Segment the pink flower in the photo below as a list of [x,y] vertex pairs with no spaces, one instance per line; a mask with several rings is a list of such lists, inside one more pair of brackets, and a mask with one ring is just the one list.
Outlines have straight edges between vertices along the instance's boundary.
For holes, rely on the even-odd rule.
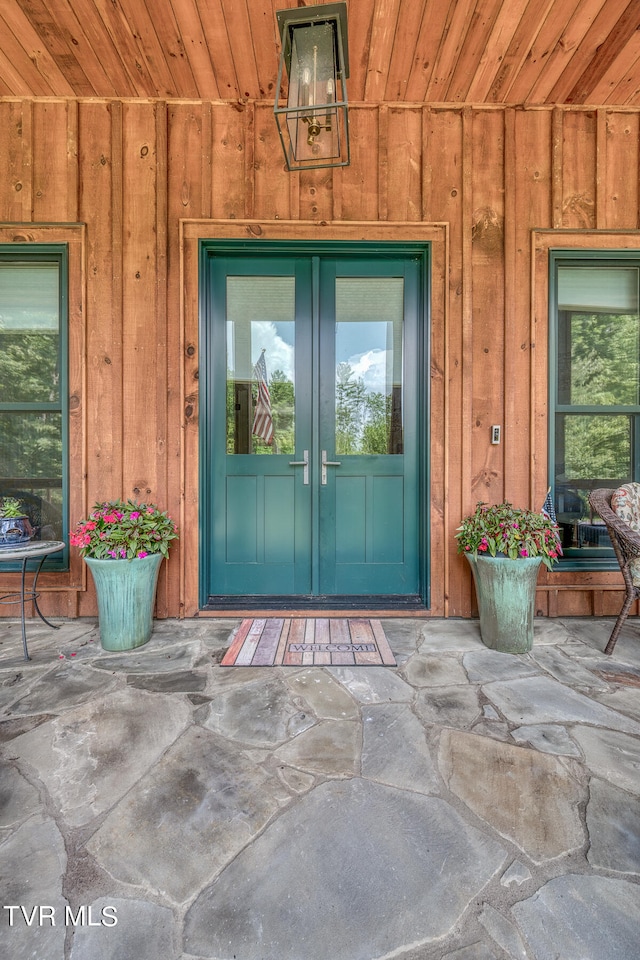
[[135,511],[130,514],[131,519],[136,519],[140,517],[140,513],[139,511]]
[[143,558],[147,556],[148,556],[148,554],[146,550],[140,550],[139,552],[138,550],[137,557],[139,558]]
[[527,557],[529,556],[528,552],[526,548],[521,548],[520,551],[520,555],[523,557]]

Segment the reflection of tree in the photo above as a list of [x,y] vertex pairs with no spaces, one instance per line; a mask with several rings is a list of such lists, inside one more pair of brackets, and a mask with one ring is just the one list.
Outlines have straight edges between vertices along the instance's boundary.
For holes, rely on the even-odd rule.
[[29,480],[39,478],[62,478],[62,441],[60,412],[39,410],[25,411],[17,408],[21,402],[34,402],[55,403],[59,398],[58,367],[58,339],[54,336],[40,333],[18,334],[0,333],[0,400],[16,404],[16,409],[3,412],[0,416],[0,473],[4,476]]
[[572,478],[626,479],[629,475],[631,442],[629,418],[625,415],[605,413],[607,407],[622,405],[636,405],[638,401],[639,367],[639,323],[637,315],[570,313],[561,317],[561,324],[568,324],[570,356],[560,353],[559,398],[561,403],[605,408],[603,415],[583,413],[563,418],[560,440],[564,439],[564,464],[558,462],[558,468]]
[[275,449],[271,451],[262,441],[256,441],[268,451],[293,455],[295,451],[295,408],[294,384],[288,379],[282,370],[275,370],[269,381],[269,387],[271,402],[271,408],[274,427],[274,441]]
[[282,370],[275,370],[269,379],[269,388],[274,429],[273,445],[268,445],[262,440],[252,435],[251,430],[257,396],[257,385],[254,381],[248,382],[234,381],[232,371],[227,371],[227,389],[226,394],[227,416],[227,453],[286,454],[292,456],[295,452],[295,400],[294,385]]
[[368,393],[363,379],[355,376],[354,371],[348,363],[339,363],[336,372],[336,453],[341,455],[358,454],[389,454],[390,423],[391,419],[391,397],[380,392]]
[[[257,393],[257,384],[234,380],[232,371],[227,372],[227,453],[295,454],[295,391],[293,383],[282,370],[275,370],[268,380],[274,429],[274,440],[271,447],[250,433]],[[399,451],[391,449],[392,397],[381,392],[368,393],[363,379],[355,376],[352,366],[342,362],[337,368],[336,391],[336,454],[386,454]]]

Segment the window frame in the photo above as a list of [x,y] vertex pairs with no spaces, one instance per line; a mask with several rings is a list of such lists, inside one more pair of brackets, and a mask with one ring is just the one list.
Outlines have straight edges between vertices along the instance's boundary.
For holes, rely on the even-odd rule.
[[65,571],[69,569],[69,356],[69,252],[67,243],[33,243],[21,245],[0,242],[0,263],[56,263],[58,267],[59,290],[58,297],[59,326],[58,333],[58,355],[60,375],[58,398],[54,401],[34,401],[30,400],[0,401],[0,413],[25,413],[34,412],[59,413],[61,418],[61,431],[62,449],[61,464],[62,530],[60,538],[66,545],[60,553],[47,557],[42,570]]
[[[88,249],[86,224],[81,222],[21,222],[1,221],[0,226],[0,244],[8,244],[16,253],[16,259],[21,258],[26,250],[37,244],[65,244],[68,252],[68,391],[68,473],[69,479],[68,498],[65,509],[70,527],[87,512],[87,406],[85,401],[87,377],[87,323],[88,311],[87,266]],[[88,575],[86,565],[76,549],[68,552],[68,568],[44,566],[38,579],[38,589],[41,594],[53,594],[56,613],[60,615],[76,616],[78,612],[78,595],[86,592]],[[9,563],[0,566],[0,592],[13,592],[19,583],[20,572],[9,572]]]
[[[600,266],[612,268],[633,266],[637,268],[640,276],[640,249],[611,249],[596,247],[592,248],[549,248],[549,268],[548,359],[549,367],[548,390],[548,481],[555,504],[556,419],[559,413],[585,414],[622,415],[631,418],[631,467],[634,480],[640,481],[640,394],[638,404],[613,404],[605,406],[601,404],[569,404],[559,402],[559,348],[558,271],[560,267],[577,267]],[[595,555],[586,548],[583,556],[562,557],[558,570],[595,571],[618,570],[618,564],[612,548],[609,556]]]

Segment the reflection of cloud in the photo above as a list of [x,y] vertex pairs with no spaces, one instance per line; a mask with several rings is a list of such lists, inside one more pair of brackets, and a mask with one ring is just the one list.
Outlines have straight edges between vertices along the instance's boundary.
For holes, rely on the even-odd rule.
[[[265,359],[269,379],[276,370],[282,370],[289,380],[294,381],[294,348],[292,344],[286,342],[279,333],[274,322],[268,321],[251,321],[252,363],[257,361],[263,348],[265,348]],[[287,325],[293,330],[293,323]]]
[[360,354],[354,355],[347,361],[353,370],[356,378],[362,378],[368,393],[385,393],[387,389],[387,350],[376,348]]

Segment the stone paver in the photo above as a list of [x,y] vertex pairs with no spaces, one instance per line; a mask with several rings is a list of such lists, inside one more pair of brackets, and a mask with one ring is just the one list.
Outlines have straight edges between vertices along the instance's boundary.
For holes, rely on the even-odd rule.
[[535,662],[551,675],[568,686],[585,691],[599,690],[606,691],[607,683],[594,672],[583,666],[565,652],[554,647],[548,646],[544,647],[534,648],[531,655]]
[[118,681],[93,670],[83,669],[81,665],[72,661],[65,661],[46,675],[46,683],[39,683],[33,686],[30,692],[16,701],[11,708],[12,715],[40,713],[44,712],[57,713],[93,700],[98,696],[116,688]]
[[391,785],[424,793],[437,793],[439,788],[437,773],[428,749],[424,728],[407,705],[401,704],[368,705],[363,712],[362,776]]
[[536,620],[532,653],[515,657],[486,649],[476,621],[399,618],[384,621],[398,667],[222,668],[219,664],[239,618],[203,618],[186,621],[158,621],[150,643],[128,654],[102,652],[95,621],[64,621],[58,632],[37,621],[27,624],[33,661],[22,663],[18,621],[0,621],[0,883],[5,910],[0,909],[0,960],[374,960],[637,960],[640,916],[640,623],[628,619],[613,657],[602,655],[613,620]]
[[466,675],[458,660],[452,656],[444,657],[419,655],[412,658],[402,670],[402,674],[412,686],[419,687],[445,686],[466,683]]
[[581,846],[586,841],[577,805],[585,798],[584,790],[567,773],[560,761],[548,755],[459,731],[444,730],[440,743],[439,766],[448,787],[479,816],[488,823],[501,835],[512,841],[535,862],[555,858]]
[[57,719],[49,722],[15,739],[11,746],[37,773],[67,823],[77,825],[86,823],[108,810],[121,799],[186,727],[191,713],[187,704],[176,698],[168,702],[158,695],[124,688],[75,708]]
[[479,920],[493,939],[498,943],[511,960],[528,960],[526,949],[518,932],[515,925],[489,904],[485,904],[480,911]]
[[19,827],[0,847],[0,859],[3,890],[0,935],[0,960],[31,960],[35,958],[62,958],[65,935],[64,923],[60,922],[68,905],[62,889],[66,866],[66,855],[63,837],[54,821],[37,817]]
[[577,757],[582,756],[579,749],[569,735],[565,727],[551,724],[539,724],[519,727],[511,731],[512,738],[519,743],[528,743],[537,750],[553,754]]
[[[277,957],[281,960],[369,960],[389,954],[398,943],[436,940],[451,928],[480,889],[499,868],[506,854],[499,844],[468,824],[446,802],[355,779],[347,782],[322,784],[285,814],[227,868],[213,885],[204,891],[187,914],[185,932],[187,950],[202,958],[225,957],[231,943],[235,954],[247,960]],[[438,875],[439,883],[424,881]]]
[[542,676],[485,684],[483,691],[508,720],[522,724],[561,722],[577,722],[624,731],[640,736],[640,724],[633,722],[580,693],[568,688],[558,681],[549,677]]
[[298,696],[307,704],[318,718],[340,720],[357,720],[359,715],[356,703],[340,683],[324,671],[311,668],[303,670],[286,679],[294,697]]
[[[206,725],[212,730],[230,739],[241,741],[258,746],[273,747],[290,739],[314,724],[316,719],[306,710],[291,702],[291,694],[284,680],[272,675],[217,696],[212,703]],[[239,668],[250,674],[250,668]]]
[[[194,895],[261,830],[288,795],[279,778],[256,767],[229,744],[199,727],[192,727],[164,755],[157,765],[143,777],[105,821],[87,844],[88,850],[113,877],[135,885],[144,884],[180,903]],[[197,849],[197,856],[185,857],[185,850]],[[149,861],[149,850],[155,846],[154,857]]]
[[550,881],[531,898],[515,905],[512,910],[529,946],[533,960],[585,960],[632,960],[638,953],[638,933],[640,929],[640,886],[600,876],[584,876],[568,875]]
[[590,863],[597,867],[616,872],[640,876],[640,805],[634,797],[604,781],[593,778],[591,782],[589,803],[587,809],[587,828],[591,841],[587,856]]
[[[172,913],[168,908],[142,900],[114,898],[102,898],[86,906],[85,914],[80,914],[77,909],[73,914],[74,918],[81,918],[75,928],[70,960],[108,960],[154,956],[163,960],[178,960],[181,954],[179,947],[179,934]],[[90,916],[92,922],[81,922]]]
[[330,672],[351,694],[359,703],[394,702],[410,701],[414,694],[413,688],[407,683],[394,671],[385,668],[375,667],[331,667]]
[[453,727],[468,728],[482,717],[482,709],[479,698],[479,688],[465,685],[457,685],[444,687],[440,686],[429,690],[421,689],[416,698],[415,709],[419,717],[427,723],[442,724]]
[[534,675],[540,672],[529,656],[517,656],[483,648],[465,654],[463,658],[463,664],[470,682],[486,682],[496,680],[507,680]]
[[636,793],[640,769],[640,739],[613,730],[573,727],[572,735],[584,752],[588,766],[596,775],[611,782],[632,793]]
[[325,720],[302,733],[293,740],[276,750],[275,757],[280,761],[310,772],[330,777],[347,777],[356,775],[359,762],[359,727],[356,723],[348,721]]

